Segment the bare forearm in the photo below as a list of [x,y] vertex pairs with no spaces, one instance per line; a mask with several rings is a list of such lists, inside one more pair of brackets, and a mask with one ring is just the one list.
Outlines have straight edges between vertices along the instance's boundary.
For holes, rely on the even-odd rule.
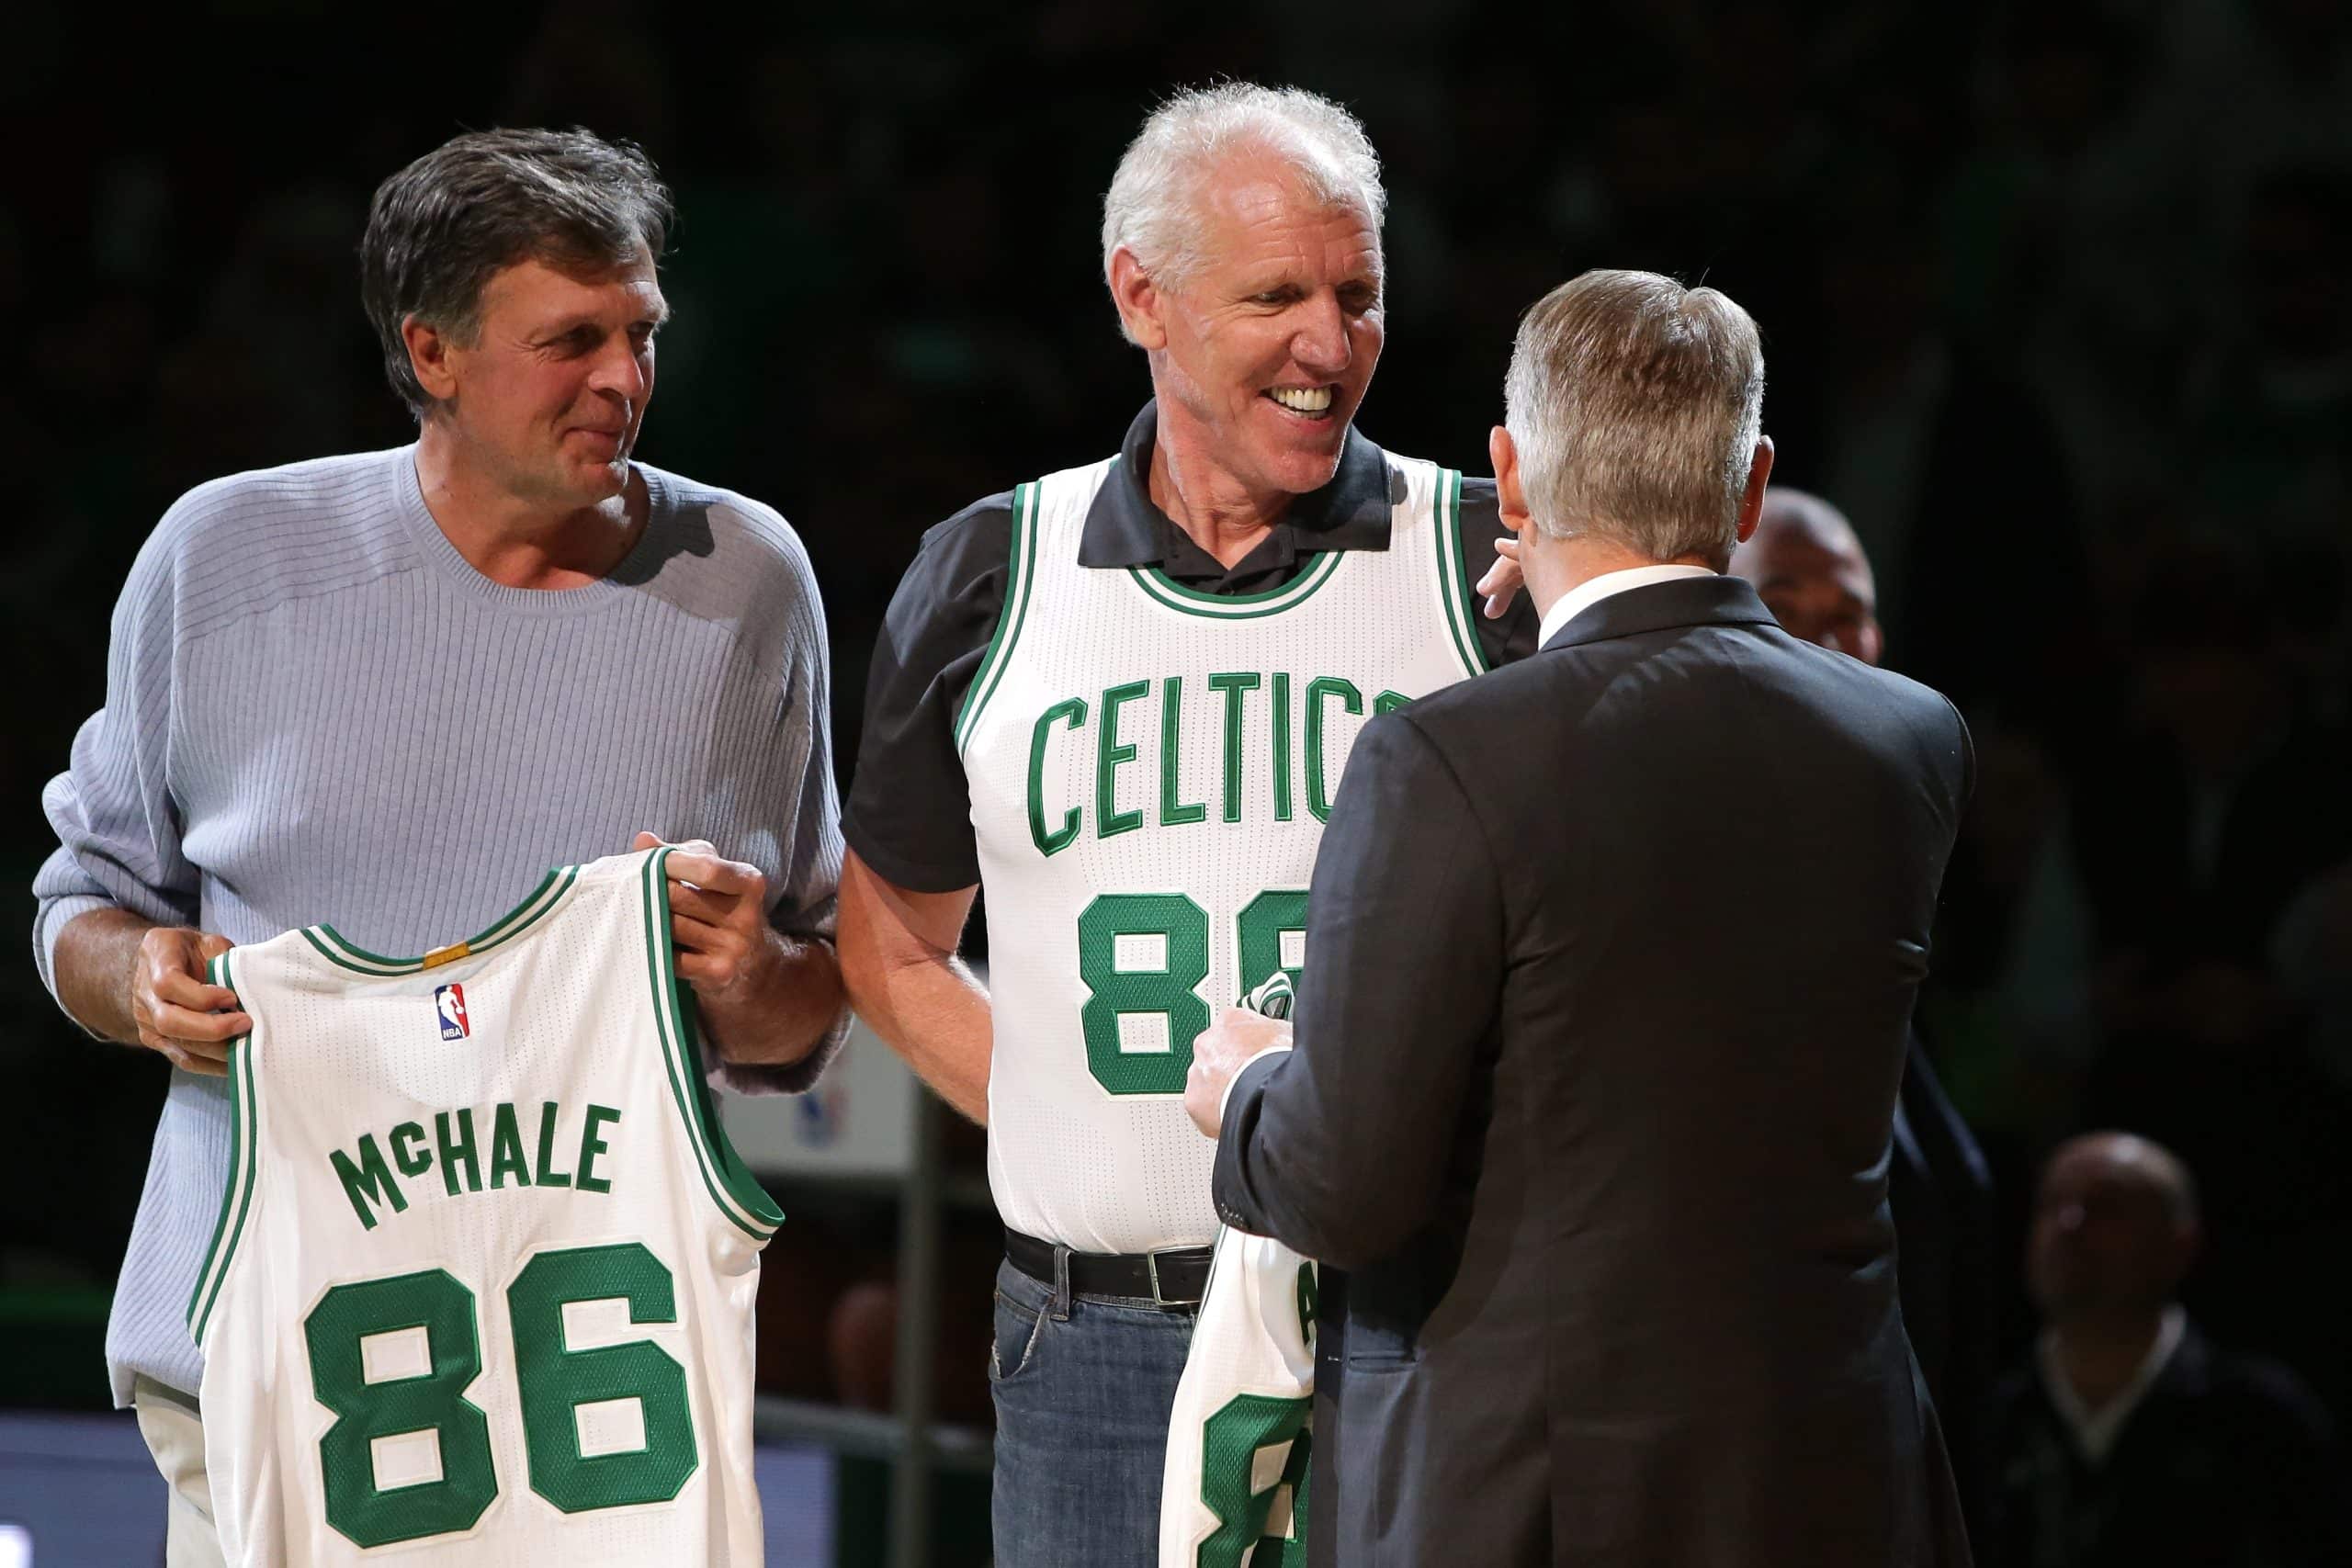
[[986,1124],[993,1022],[988,995],[969,968],[951,952],[929,952],[917,956],[882,960],[851,971],[851,1002],[858,1013],[949,1105],[974,1122]]
[[740,1065],[788,1066],[805,1059],[832,1032],[842,1017],[846,1001],[834,944],[821,938],[792,938],[772,931],[768,932],[769,962],[756,965],[752,983],[698,994],[698,1009],[707,1034],[723,1060]]
[[58,1000],[70,1016],[94,1033],[124,1043],[138,1043],[139,1034],[132,1007],[132,978],[142,939],[153,927],[151,921],[122,908],[90,909],[69,921],[58,933],[54,955],[54,977]]
[[988,995],[956,954],[978,887],[926,892],[896,886],[869,867],[853,848],[844,858],[838,910],[843,980],[853,1008],[944,1100],[974,1122],[986,1123],[992,1026]]

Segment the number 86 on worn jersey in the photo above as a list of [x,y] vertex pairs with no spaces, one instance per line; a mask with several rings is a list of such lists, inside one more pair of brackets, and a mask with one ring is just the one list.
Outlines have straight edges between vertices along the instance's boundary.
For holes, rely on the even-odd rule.
[[426,1547],[435,1564],[758,1564],[762,1525],[752,1468],[752,1312],[760,1249],[782,1217],[729,1147],[702,1077],[690,998],[673,967],[664,849],[556,871],[515,910],[472,940],[414,960],[380,957],[319,925],[222,955],[214,970],[254,1023],[232,1052],[232,1158],[220,1224],[189,1312],[206,1362],[201,1402],[216,1520],[232,1567],[377,1562],[391,1546]]

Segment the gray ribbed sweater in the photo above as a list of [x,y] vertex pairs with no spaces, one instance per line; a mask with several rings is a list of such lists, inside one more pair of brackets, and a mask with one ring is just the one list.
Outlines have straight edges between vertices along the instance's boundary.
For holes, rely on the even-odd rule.
[[[62,844],[37,876],[36,958],[52,992],[55,932],[78,913],[110,905],[250,943],[322,919],[373,952],[424,952],[484,928],[531,889],[548,867],[627,851],[640,828],[673,840],[700,837],[767,873],[781,930],[830,933],[842,851],[829,753],[827,649],[819,596],[802,544],[775,512],[741,496],[644,468],[653,506],[641,541],[606,580],[562,592],[508,589],[476,573],[430,517],[415,476],[413,446],[234,476],[197,489],[169,510],[134,564],[113,618],[105,707],[85,725],[44,801]],[[221,1080],[175,1071],[113,1307],[106,1351],[119,1404],[139,1372],[185,1392],[198,1387],[202,1365],[183,1317],[226,1179],[229,1121]],[[735,1089],[804,1088],[839,1040],[797,1069],[718,1072]]]

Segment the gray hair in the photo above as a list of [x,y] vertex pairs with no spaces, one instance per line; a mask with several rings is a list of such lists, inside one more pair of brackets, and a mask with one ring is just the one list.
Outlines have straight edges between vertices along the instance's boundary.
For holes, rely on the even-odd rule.
[[1745,310],[1719,291],[1639,271],[1593,270],[1557,288],[1532,307],[1521,321],[1505,382],[1506,424],[1519,456],[1522,491],[1538,529],[1555,539],[1600,534],[1658,561],[1700,554],[1722,569],[1736,542],[1737,513],[1760,434],[1764,369],[1758,330]]
[[1367,218],[1377,238],[1385,216],[1385,197],[1378,158],[1360,121],[1340,104],[1304,89],[1234,82],[1180,91],[1153,111],[1125,152],[1104,199],[1102,241],[1105,282],[1116,250],[1126,248],[1147,273],[1167,287],[1182,288],[1206,262],[1197,246],[1199,189],[1207,173],[1232,152],[1253,150],[1272,153],[1292,165],[1317,200],[1332,208],[1354,208]]
[[628,141],[607,141],[582,129],[497,130],[460,134],[385,180],[375,192],[361,248],[363,305],[379,341],[390,385],[421,421],[435,404],[414,375],[402,327],[411,315],[462,344],[476,341],[483,290],[494,274],[530,258],[572,272],[610,270],[643,255],[659,262],[673,214],[670,195],[645,152]]

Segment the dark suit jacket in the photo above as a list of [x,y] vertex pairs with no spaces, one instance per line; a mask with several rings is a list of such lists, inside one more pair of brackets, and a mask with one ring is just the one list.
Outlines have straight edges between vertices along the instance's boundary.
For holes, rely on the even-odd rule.
[[2013,1273],[2011,1259],[1996,1241],[1997,1222],[1988,1163],[1965,1122],[1942,1089],[1916,1032],[1911,1039],[1894,1124],[1888,1199],[1896,1234],[1899,1296],[1905,1329],[1936,1408],[1972,1538],[1984,1516],[1991,1459],[1984,1448],[1984,1414],[2000,1371],[1997,1286]]
[[1969,741],[1953,708],[1930,690],[1787,637],[1745,582],[1724,577],[1656,584],[1611,596],[1569,624],[1537,656],[1373,721],[1358,738],[1314,874],[1295,1050],[1243,1072],[1227,1101],[1214,1190],[1224,1219],[1349,1270],[1336,1423],[1314,1561],[1365,1568],[1471,1562],[1872,1568],[1967,1561],[1950,1472],[1898,1312],[1886,1186],[1892,1117],[1939,885],[1970,783]]

